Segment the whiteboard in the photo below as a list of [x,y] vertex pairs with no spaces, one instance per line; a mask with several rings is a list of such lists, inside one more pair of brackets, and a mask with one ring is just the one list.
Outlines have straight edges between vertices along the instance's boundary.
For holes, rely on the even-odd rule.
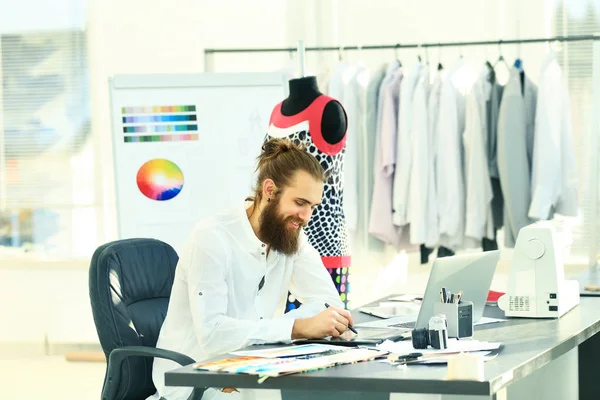
[[191,230],[199,220],[229,208],[242,205],[244,198],[251,194],[256,160],[266,133],[272,108],[284,97],[285,92],[281,73],[205,73],[201,74],[116,75],[109,79],[118,235],[120,239],[139,237],[155,238],[168,243],[180,253]]

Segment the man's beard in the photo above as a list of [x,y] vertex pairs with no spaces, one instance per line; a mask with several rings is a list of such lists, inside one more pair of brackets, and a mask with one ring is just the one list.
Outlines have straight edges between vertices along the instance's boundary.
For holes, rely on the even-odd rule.
[[[305,225],[302,220],[292,216],[285,218],[280,215],[279,208],[279,198],[275,197],[271,202],[267,203],[259,219],[259,233],[261,240],[270,245],[273,250],[277,251],[289,256],[297,253],[299,244],[299,237],[301,228]],[[298,229],[293,229],[289,227],[290,222],[295,222],[299,225]]]

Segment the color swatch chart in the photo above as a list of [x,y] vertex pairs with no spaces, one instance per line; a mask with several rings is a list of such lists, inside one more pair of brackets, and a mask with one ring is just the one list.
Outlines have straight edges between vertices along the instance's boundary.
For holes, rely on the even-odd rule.
[[121,107],[121,117],[123,126],[124,142],[129,143],[160,142],[168,142],[198,140],[199,136],[198,129],[196,107],[195,105],[178,105],[174,106],[157,106]]

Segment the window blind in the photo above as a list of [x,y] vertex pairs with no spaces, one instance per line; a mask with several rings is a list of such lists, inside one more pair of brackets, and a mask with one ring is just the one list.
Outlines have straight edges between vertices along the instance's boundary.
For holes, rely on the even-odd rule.
[[[600,231],[600,216],[597,212],[598,208],[597,199],[590,190],[590,182],[593,176],[592,172],[597,165],[595,161],[599,155],[599,149],[589,148],[590,135],[599,133],[591,130],[592,119],[593,89],[593,50],[594,44],[591,40],[580,42],[564,42],[558,54],[559,60],[568,83],[570,95],[574,140],[578,164],[580,209],[582,218],[581,224],[575,227],[573,234],[572,256],[583,259],[588,258],[590,247],[596,251],[596,258],[600,244],[595,240],[591,242],[595,237],[594,232]],[[595,34],[600,32],[600,2],[592,0],[561,0],[552,2],[554,8],[554,17],[552,23],[553,35],[561,36]]]
[[[94,212],[94,155],[91,141],[89,87],[87,60],[86,35],[83,30],[56,31],[0,35],[0,138],[0,245],[15,247],[28,246],[37,250],[71,254],[76,251],[78,224],[93,224],[86,229],[95,231],[95,219],[90,217]],[[87,208],[87,217],[77,218]]]

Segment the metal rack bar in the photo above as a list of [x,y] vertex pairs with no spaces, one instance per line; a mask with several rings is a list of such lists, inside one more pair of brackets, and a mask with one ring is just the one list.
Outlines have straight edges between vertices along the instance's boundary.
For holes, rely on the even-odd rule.
[[[593,41],[600,40],[600,35],[574,35],[570,36],[560,36],[544,38],[515,39],[505,40],[497,40],[475,41],[456,42],[418,43],[402,44],[400,43],[394,44],[354,46],[336,46],[314,47],[305,47],[305,52],[314,51],[338,51],[341,49],[345,51],[350,50],[373,50],[396,49],[439,47],[457,47],[474,46],[497,45],[523,44],[534,43],[557,42],[588,41]],[[292,47],[285,47],[281,48],[210,48],[204,49],[204,56],[219,53],[259,53],[282,52],[294,52],[299,49]]]

